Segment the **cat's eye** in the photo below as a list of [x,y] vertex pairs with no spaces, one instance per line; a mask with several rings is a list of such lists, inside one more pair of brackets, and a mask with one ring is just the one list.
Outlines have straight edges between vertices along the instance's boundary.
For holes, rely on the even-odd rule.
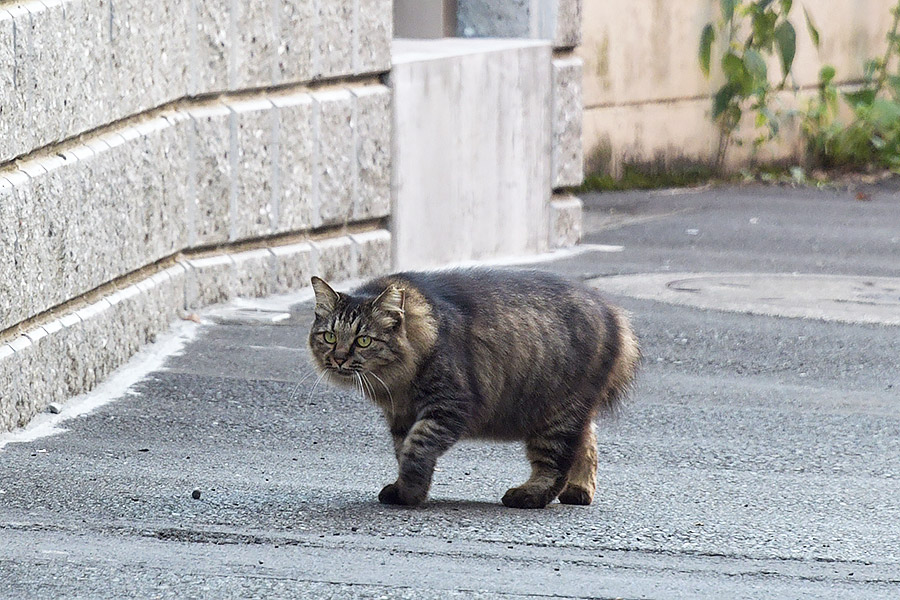
[[362,348],[368,347],[371,343],[373,339],[369,336],[359,336],[356,340],[356,345]]
[[327,331],[322,333],[322,335],[325,342],[329,344],[334,344],[336,341],[336,336],[333,332]]

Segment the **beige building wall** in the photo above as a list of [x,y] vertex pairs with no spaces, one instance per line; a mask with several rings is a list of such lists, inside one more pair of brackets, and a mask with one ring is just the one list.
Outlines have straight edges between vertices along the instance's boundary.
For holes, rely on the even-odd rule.
[[[697,56],[701,30],[708,21],[717,17],[718,0],[583,0],[583,42],[576,52],[584,59],[584,116],[583,145],[586,173],[609,172],[616,174],[628,163],[653,164],[670,167],[679,163],[709,163],[714,159],[718,143],[718,131],[710,119],[711,95],[721,82],[714,76],[709,82],[700,71]],[[883,54],[893,0],[809,0],[794,3],[792,19],[798,34],[798,47],[794,67],[795,82],[809,94],[814,92],[821,65],[834,64],[840,82],[849,82],[860,77],[865,60]],[[778,144],[770,144],[757,158],[764,160],[798,157],[801,147],[795,126]],[[730,149],[726,164],[733,169],[747,163],[751,152],[750,144]],[[821,43],[817,51],[810,42],[802,13],[804,4],[820,31]],[[792,94],[785,94],[778,100],[786,106],[797,103]],[[769,72],[780,73],[780,66],[773,61]],[[745,127],[744,135],[749,141],[753,134]]]

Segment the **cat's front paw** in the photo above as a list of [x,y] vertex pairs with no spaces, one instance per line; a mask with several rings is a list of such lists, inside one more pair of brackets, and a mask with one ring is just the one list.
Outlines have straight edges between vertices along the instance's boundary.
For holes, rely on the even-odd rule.
[[553,498],[549,496],[547,490],[530,486],[522,486],[508,489],[501,501],[506,506],[511,508],[534,509],[544,508]]
[[392,483],[385,486],[379,494],[378,499],[380,503],[385,504],[397,505],[414,506],[421,504],[424,500],[424,494],[415,494],[395,483]]

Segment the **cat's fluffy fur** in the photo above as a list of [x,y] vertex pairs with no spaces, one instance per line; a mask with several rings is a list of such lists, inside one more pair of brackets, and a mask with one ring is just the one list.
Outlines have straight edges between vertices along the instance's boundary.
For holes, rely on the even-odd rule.
[[525,441],[532,472],[528,481],[507,491],[501,501],[508,507],[542,508],[556,498],[567,504],[590,504],[595,491],[597,455],[593,421],[597,414],[614,408],[632,383],[640,357],[638,342],[625,314],[608,303],[594,290],[547,273],[532,271],[473,269],[390,275],[367,283],[351,294],[336,293],[321,278],[312,278],[316,297],[315,318],[308,339],[317,369],[335,375],[329,379],[357,386],[383,410],[392,435],[399,468],[398,479],[382,489],[378,499],[383,503],[417,505],[426,499],[437,458],[462,437]]

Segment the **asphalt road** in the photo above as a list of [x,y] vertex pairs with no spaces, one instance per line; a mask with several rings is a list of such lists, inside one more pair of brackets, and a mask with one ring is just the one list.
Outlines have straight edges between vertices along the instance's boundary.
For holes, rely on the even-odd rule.
[[[383,598],[899,598],[900,579],[900,326],[841,323],[691,307],[623,296],[611,297],[631,311],[646,355],[638,386],[622,416],[601,425],[599,491],[591,507],[554,505],[543,511],[510,510],[498,503],[505,489],[526,479],[528,467],[517,444],[463,443],[442,457],[428,504],[415,510],[378,505],[376,493],[396,475],[389,437],[376,409],[351,394],[313,385],[304,343],[311,306],[296,305],[290,318],[275,324],[225,318],[223,323],[203,325],[185,349],[115,402],[64,423],[67,432],[0,449],[0,597],[7,598]],[[776,188],[718,189],[697,193],[635,193],[586,197],[586,243],[623,246],[620,252],[592,251],[538,265],[586,280],[614,275],[669,272],[806,273],[900,277],[900,193],[885,185],[861,203],[852,192]]]

